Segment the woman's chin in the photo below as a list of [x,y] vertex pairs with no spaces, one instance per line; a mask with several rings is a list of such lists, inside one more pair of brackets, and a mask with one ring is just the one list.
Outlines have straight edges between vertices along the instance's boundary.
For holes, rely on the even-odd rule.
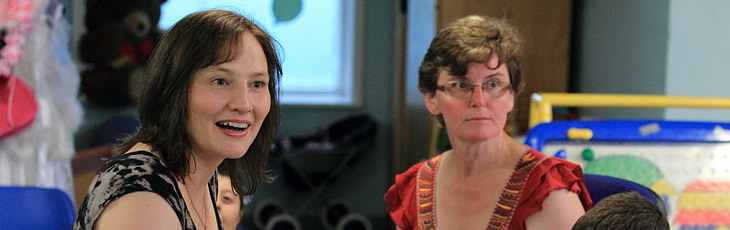
[[499,136],[499,134],[501,130],[494,130],[490,129],[486,130],[484,129],[480,129],[478,130],[474,130],[471,132],[466,133],[463,135],[459,135],[462,137],[456,137],[466,142],[480,142],[487,141],[495,137]]
[[242,158],[245,154],[246,150],[231,150],[224,154],[223,155],[225,159],[238,159]]

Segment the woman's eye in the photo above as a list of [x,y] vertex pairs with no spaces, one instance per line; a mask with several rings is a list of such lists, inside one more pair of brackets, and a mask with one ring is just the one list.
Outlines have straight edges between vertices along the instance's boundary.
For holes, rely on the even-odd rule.
[[454,83],[453,84],[454,88],[459,89],[468,89],[470,85],[471,84],[469,84],[465,82],[456,82]]
[[487,81],[487,86],[490,88],[498,88],[499,86],[500,85],[498,81],[489,81],[488,83]]
[[226,80],[221,78],[216,78],[218,79],[214,79],[213,82],[214,84],[219,85],[226,85],[227,83],[227,81]]
[[257,81],[252,83],[252,87],[257,88],[264,88],[266,85],[266,83],[262,81]]

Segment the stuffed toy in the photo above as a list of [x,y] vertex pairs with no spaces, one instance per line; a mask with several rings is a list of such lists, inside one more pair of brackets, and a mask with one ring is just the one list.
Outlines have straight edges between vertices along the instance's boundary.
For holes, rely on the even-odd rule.
[[87,31],[80,39],[80,57],[85,67],[81,74],[81,92],[85,95],[88,102],[101,106],[127,106],[135,104],[140,92],[140,84],[146,64],[162,33],[161,29],[157,27],[161,12],[161,5],[167,0],[140,0],[118,1],[88,0],[86,4],[86,17],[85,22]]

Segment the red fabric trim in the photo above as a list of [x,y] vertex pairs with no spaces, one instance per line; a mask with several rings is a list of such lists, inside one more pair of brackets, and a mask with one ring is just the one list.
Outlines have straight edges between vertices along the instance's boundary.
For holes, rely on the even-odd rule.
[[519,200],[521,197],[528,179],[538,164],[544,159],[544,155],[535,155],[533,152],[529,151],[523,155],[518,163],[515,167],[505,187],[502,192],[496,207],[491,216],[487,230],[500,230],[509,229],[515,212],[520,206]]
[[434,205],[435,207],[434,199],[436,171],[438,170],[439,159],[440,159],[441,154],[425,162],[420,168],[417,175],[416,186],[417,221],[418,229],[427,230],[431,230],[436,228],[435,223],[435,212]]

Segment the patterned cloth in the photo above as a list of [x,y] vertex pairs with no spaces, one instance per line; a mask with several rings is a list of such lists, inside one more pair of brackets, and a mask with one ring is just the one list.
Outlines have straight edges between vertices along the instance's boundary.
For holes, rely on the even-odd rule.
[[[74,230],[91,229],[106,206],[111,202],[129,193],[143,191],[153,192],[163,197],[173,209],[181,223],[182,229],[191,230],[196,229],[193,223],[192,216],[188,211],[181,192],[177,186],[175,177],[163,162],[153,154],[145,151],[140,151],[120,155],[112,159],[102,166],[93,180],[85,198],[79,210],[78,217],[74,225]],[[215,174],[208,183],[209,191],[215,208],[217,189],[217,178]],[[215,215],[220,229],[220,219],[216,208]]]
[[[526,229],[525,221],[528,216],[542,209],[542,203],[551,191],[565,189],[577,193],[586,211],[593,205],[585,187],[581,168],[577,165],[558,158],[549,157],[531,148],[522,157],[516,166],[500,197],[486,229]],[[416,229],[425,230],[437,229],[434,214],[434,181],[436,177],[440,155],[429,160],[415,165],[405,172],[396,176],[396,182],[384,196],[388,211],[398,227],[404,230]]]

